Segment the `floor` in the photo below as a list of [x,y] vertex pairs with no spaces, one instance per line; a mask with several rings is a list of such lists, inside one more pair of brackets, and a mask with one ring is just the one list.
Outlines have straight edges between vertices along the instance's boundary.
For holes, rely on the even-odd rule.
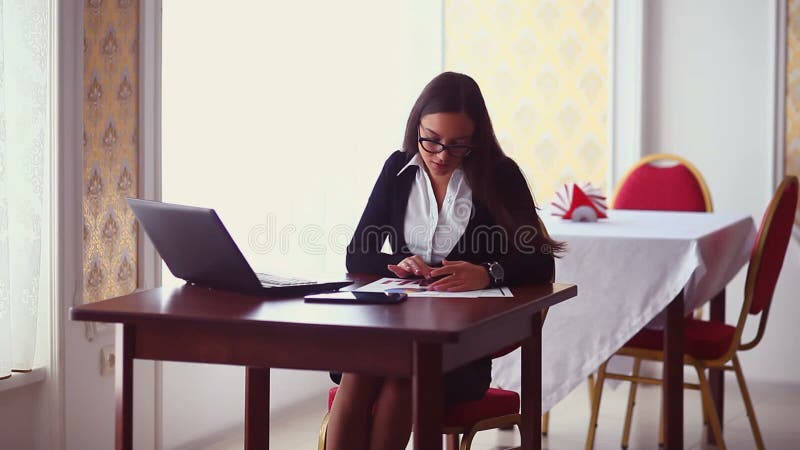
[[[767,449],[800,449],[800,385],[772,384],[751,382],[749,386]],[[325,404],[325,398],[301,403],[271,420],[271,449],[313,450],[317,448],[317,435]],[[584,448],[589,415],[587,385],[581,385],[551,411],[550,433],[543,440],[543,448],[555,450],[573,450]],[[659,387],[651,386],[640,387],[633,419],[629,450],[657,448]],[[627,383],[615,390],[607,387],[604,391],[597,434],[595,449],[619,449],[627,396]],[[728,449],[734,450],[756,448],[734,377],[728,377],[726,381],[726,388],[724,435]],[[685,391],[685,449],[712,449],[716,447],[706,445],[702,423],[699,391]],[[515,431],[486,431],[478,434],[471,447],[476,450],[502,450],[519,444],[519,436]],[[204,448],[208,450],[230,450],[244,448],[241,429],[220,437],[219,441]]]

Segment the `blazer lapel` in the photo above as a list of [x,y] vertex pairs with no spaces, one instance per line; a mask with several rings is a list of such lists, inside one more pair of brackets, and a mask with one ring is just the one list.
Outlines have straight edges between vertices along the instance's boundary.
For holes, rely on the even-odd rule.
[[411,166],[397,176],[391,208],[391,220],[393,228],[397,233],[398,243],[392,242],[393,252],[408,253],[407,244],[404,235],[404,227],[405,215],[409,199],[410,191],[419,167],[415,166]]

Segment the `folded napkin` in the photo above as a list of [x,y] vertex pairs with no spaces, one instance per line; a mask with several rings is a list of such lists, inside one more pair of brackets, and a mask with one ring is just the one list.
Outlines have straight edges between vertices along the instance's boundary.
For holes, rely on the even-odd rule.
[[594,222],[601,218],[607,218],[606,212],[607,208],[605,201],[606,199],[599,188],[593,187],[588,181],[579,186],[575,183],[565,184],[562,189],[556,192],[556,197],[551,204],[554,207],[552,215],[561,217],[564,219],[580,222]]

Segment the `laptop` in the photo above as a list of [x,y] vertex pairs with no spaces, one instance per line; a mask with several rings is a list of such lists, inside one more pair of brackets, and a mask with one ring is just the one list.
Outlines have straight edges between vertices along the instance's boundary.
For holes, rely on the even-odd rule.
[[128,204],[165,263],[173,275],[190,283],[227,290],[264,295],[285,295],[336,290],[352,283],[342,279],[304,279],[254,272],[214,210],[210,209],[131,198],[126,198]]

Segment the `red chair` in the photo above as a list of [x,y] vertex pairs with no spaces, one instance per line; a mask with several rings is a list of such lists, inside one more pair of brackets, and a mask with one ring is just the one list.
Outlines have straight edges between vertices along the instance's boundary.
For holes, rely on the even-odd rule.
[[[443,432],[447,437],[447,450],[469,450],[476,434],[480,431],[495,429],[511,429],[515,424],[518,428],[521,424],[520,405],[520,396],[516,392],[502,389],[490,388],[481,400],[459,403],[448,407],[445,411]],[[329,390],[328,403],[328,410],[323,418],[318,441],[318,450],[325,450],[327,428],[330,412],[338,387],[334,387]],[[516,349],[518,344],[493,354],[491,358],[497,358],[505,355]],[[542,313],[542,325],[547,315],[547,308]],[[509,450],[520,450],[518,447]]]
[[641,159],[634,167],[629,170],[617,188],[612,198],[612,208],[630,210],[692,211],[703,212],[711,212],[713,208],[710,194],[707,186],[700,172],[687,160],[675,155],[667,154],[654,154]]
[[[612,208],[627,210],[643,210],[713,212],[713,207],[710,192],[699,170],[689,161],[676,155],[668,154],[652,154],[642,159],[626,173],[613,196]],[[628,447],[634,401],[636,395],[637,383],[631,382],[628,404],[624,426],[621,447],[624,449]],[[641,363],[640,359],[634,359],[633,376],[638,376]],[[695,311],[695,318],[702,318],[702,307]]]
[[[516,392],[500,389],[490,388],[482,399],[476,401],[460,403],[449,407],[445,413],[443,433],[448,436],[448,450],[454,450],[459,447],[459,435],[463,435],[460,444],[460,449],[465,450],[469,449],[476,433],[480,431],[492,429],[512,427],[521,423],[521,415],[519,414],[520,398]],[[319,438],[318,450],[325,450],[325,441],[330,409],[339,387],[334,387],[329,390],[328,403],[328,413],[324,416]]]
[[[724,449],[725,445],[716,409],[705,374],[706,369],[712,368],[735,371],[757,448],[763,449],[764,445],[737,353],[754,348],[763,337],[774,290],[782,267],[792,230],[798,199],[798,177],[790,176],[783,180],[765,212],[751,256],[748,269],[742,309],[736,327],[722,323],[686,318],[684,338],[685,345],[684,364],[694,366],[700,383],[685,383],[683,387],[701,390],[704,414],[710,424],[718,448]],[[663,362],[662,332],[645,329],[628,342],[617,354],[637,358]],[[622,374],[607,373],[605,362],[599,369],[586,448],[593,448],[595,430],[604,381],[607,378],[641,383],[660,384],[662,380]],[[747,316],[761,314],[756,336],[749,342],[743,342],[742,336]]]

